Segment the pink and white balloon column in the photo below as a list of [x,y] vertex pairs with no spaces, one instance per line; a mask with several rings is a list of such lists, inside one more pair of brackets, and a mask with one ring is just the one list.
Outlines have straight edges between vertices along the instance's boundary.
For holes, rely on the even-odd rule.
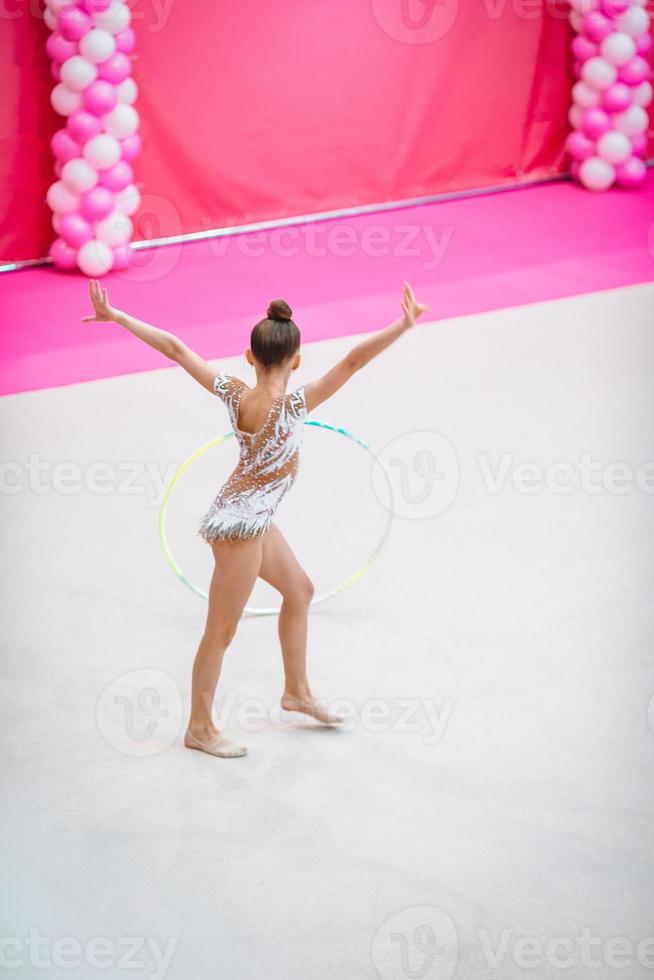
[[56,83],[51,94],[51,102],[56,112],[66,118],[65,126],[55,133],[51,142],[57,179],[48,189],[47,202],[53,212],[53,226],[58,236],[51,246],[50,255],[56,267],[62,269],[78,268],[88,276],[101,276],[113,269],[124,269],[129,263],[129,243],[133,230],[131,218],[141,202],[131,163],[140,150],[139,118],[134,106],[138,89],[131,75],[130,54],[135,46],[135,36],[130,24],[130,11],[124,0],[46,0],[45,21],[51,32],[45,47],[52,61],[52,74]]
[[573,71],[576,81],[573,87],[573,105],[568,116],[573,129],[565,145],[572,158],[572,173],[587,189],[601,191],[615,184],[624,188],[638,187],[645,179],[646,169],[643,158],[646,154],[649,122],[647,108],[652,100],[649,65],[646,57],[652,45],[649,16],[645,7],[648,0],[571,0],[570,20],[576,35],[572,43]]

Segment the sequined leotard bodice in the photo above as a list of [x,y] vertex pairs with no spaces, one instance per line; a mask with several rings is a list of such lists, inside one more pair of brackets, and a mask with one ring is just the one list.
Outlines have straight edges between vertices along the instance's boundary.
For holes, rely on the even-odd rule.
[[271,526],[278,504],[297,477],[303,421],[307,414],[304,387],[300,388],[288,395],[278,397],[274,400],[265,423],[260,430],[251,434],[238,429],[238,409],[243,392],[247,390],[245,383],[228,374],[220,374],[214,379],[214,391],[226,405],[234,432],[239,444],[240,454],[237,466],[216,497],[207,513],[201,518],[199,532],[205,540],[244,539],[259,536]]

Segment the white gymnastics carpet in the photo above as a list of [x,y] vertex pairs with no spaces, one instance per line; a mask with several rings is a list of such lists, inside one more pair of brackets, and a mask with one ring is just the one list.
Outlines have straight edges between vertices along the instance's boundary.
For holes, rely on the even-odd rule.
[[[222,405],[175,368],[7,397],[0,404],[3,438],[2,672],[4,897],[2,958],[8,976],[201,980],[520,980],[643,980],[654,975],[654,699],[654,386],[653,287],[642,286],[420,326],[372,364],[315,415],[364,437],[380,456],[393,488],[395,521],[378,561],[361,581],[311,614],[310,673],[316,692],[349,714],[343,731],[318,729],[278,716],[281,670],[274,619],[245,619],[228,654],[219,690],[218,715],[230,736],[250,746],[246,759],[222,761],[182,748],[191,664],[202,628],[205,604],[177,579],[160,554],[156,503],[179,462],[228,426]],[[340,435],[307,429],[301,477],[279,510],[279,522],[321,591],[348,577],[374,547],[386,519],[384,483],[364,451]],[[185,572],[206,587],[210,564],[194,526],[234,461],[235,445],[229,442],[208,454],[178,482],[167,513],[171,545]],[[323,371],[353,343],[348,337],[307,346],[297,384]],[[251,378],[241,358],[220,367]],[[254,601],[268,603],[272,593],[258,587]]]

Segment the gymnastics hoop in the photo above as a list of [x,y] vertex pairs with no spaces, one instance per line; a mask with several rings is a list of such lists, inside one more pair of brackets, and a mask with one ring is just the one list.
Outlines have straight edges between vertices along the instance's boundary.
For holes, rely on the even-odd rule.
[[[388,515],[381,537],[373,550],[363,564],[345,580],[335,587],[313,598],[311,607],[320,604],[346,590],[362,578],[370,569],[378,557],[389,535],[394,515],[392,486],[388,475],[379,458],[366,441],[342,427],[312,419],[304,419],[304,425],[327,430],[344,436],[363,448],[380,467],[385,479],[389,495]],[[234,432],[230,431],[207,442],[183,461],[171,479],[165,491],[159,510],[158,528],[160,541],[166,560],[179,579],[194,593],[204,599],[208,599],[207,592],[188,579],[173,555],[168,541],[166,529],[166,515],[168,503],[173,490],[178,481],[196,460],[210,450],[234,436]],[[250,607],[246,606],[243,614],[247,616],[259,616],[276,615],[281,607]]]

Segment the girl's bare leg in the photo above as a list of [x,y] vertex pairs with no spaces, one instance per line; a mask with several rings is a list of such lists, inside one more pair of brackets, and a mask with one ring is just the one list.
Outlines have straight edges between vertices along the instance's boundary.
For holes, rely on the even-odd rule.
[[215,566],[210,586],[208,613],[204,633],[194,662],[192,678],[192,703],[188,732],[201,742],[207,742],[220,734],[214,724],[212,717],[212,706],[224,654],[234,636],[241,616],[259,572],[262,556],[263,538],[257,538],[236,543],[214,542],[212,546],[215,562]]
[[263,539],[263,552],[259,576],[274,587],[283,597],[278,623],[278,628],[285,673],[285,687],[281,702],[284,709],[305,712],[328,724],[335,723],[341,720],[316,702],[311,692],[307,678],[306,660],[308,622],[308,610],[314,591],[312,582],[300,564],[280,530],[273,524]]
[[306,673],[306,655],[309,605],[314,592],[312,582],[301,566],[280,530],[273,524],[264,539],[262,561],[258,575],[282,594],[282,603],[278,623],[278,628],[285,673],[285,694],[301,698],[311,696]]

